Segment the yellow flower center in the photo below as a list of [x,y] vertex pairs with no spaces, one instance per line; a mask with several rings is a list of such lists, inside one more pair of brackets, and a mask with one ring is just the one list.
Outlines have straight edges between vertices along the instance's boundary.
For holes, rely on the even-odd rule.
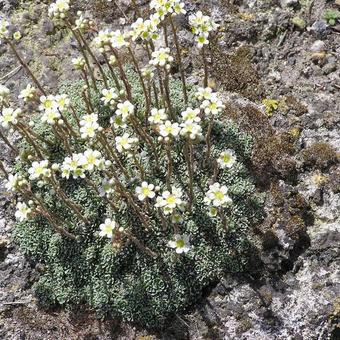
[[91,155],[87,157],[87,163],[90,164],[95,164],[96,160],[96,157],[92,155]]
[[142,193],[146,196],[148,196],[151,192],[151,190],[149,188],[145,187],[143,188],[142,189]]
[[166,200],[168,204],[173,204],[177,201],[176,200],[175,196],[171,195],[166,199]]
[[231,160],[231,156],[228,154],[224,154],[223,157],[223,162],[227,163]]
[[218,200],[223,200],[224,196],[224,194],[220,191],[218,191],[213,194],[215,194],[215,198]]
[[176,247],[178,248],[182,248],[186,245],[185,244],[184,240],[180,239],[181,240],[177,240],[176,243]]

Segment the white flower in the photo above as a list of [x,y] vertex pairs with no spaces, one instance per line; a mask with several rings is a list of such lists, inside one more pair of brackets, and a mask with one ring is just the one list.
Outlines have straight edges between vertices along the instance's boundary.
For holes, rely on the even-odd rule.
[[30,174],[29,178],[32,180],[51,176],[51,171],[48,167],[49,162],[47,161],[49,160],[45,160],[38,162],[39,161],[34,161],[31,166],[28,170],[29,174]]
[[174,240],[172,240],[168,242],[168,246],[174,249],[175,249],[176,253],[180,254],[183,253],[187,253],[190,249],[190,238],[189,236],[185,234],[181,235],[179,234],[175,234],[174,236]]
[[151,110],[151,116],[148,117],[148,121],[151,123],[156,124],[158,124],[162,123],[166,118],[167,120],[167,114],[165,113],[165,109],[160,109],[154,108],[152,109]]
[[97,124],[98,119],[98,115],[93,113],[93,114],[86,115],[82,116],[80,123],[81,129],[80,127],[81,138],[83,139],[92,138],[95,136],[96,132],[99,128],[100,127],[98,123]]
[[58,105],[56,101],[54,96],[52,95],[48,95],[47,97],[45,96],[41,96],[40,99],[41,104],[39,106],[39,110],[43,111],[46,110],[56,110],[58,109]]
[[26,203],[22,202],[18,202],[16,206],[17,210],[16,209],[15,215],[16,219],[22,222],[23,221],[27,219],[29,214],[32,212],[32,209],[27,206]]
[[226,149],[228,150],[222,152],[217,160],[218,163],[220,168],[224,169],[225,168],[231,168],[234,164],[236,161],[236,156],[234,151],[230,149]]
[[119,103],[117,106],[116,115],[121,116],[123,121],[126,121],[127,118],[134,113],[134,105],[129,101],[127,100],[122,103]]
[[18,97],[19,99],[23,99],[26,102],[34,98],[35,95],[37,91],[31,84],[28,84],[25,89],[21,90],[21,91]]
[[225,107],[222,102],[222,101],[218,99],[217,95],[214,95],[210,97],[212,98],[203,101],[200,107],[203,109],[205,114],[215,116],[222,112],[222,111]]
[[117,136],[115,139],[117,151],[121,153],[124,151],[127,151],[131,149],[134,144],[138,141],[138,139],[134,137],[129,137],[131,136],[127,133],[123,133],[125,134],[122,136]]
[[153,52],[152,53],[152,58],[149,63],[151,64],[151,65],[164,67],[170,64],[174,60],[172,56],[170,54],[170,49],[168,48],[160,48],[160,49]]
[[41,118],[42,123],[43,122],[46,122],[51,125],[55,124],[55,123],[61,116],[58,110],[54,108],[53,108],[45,111]]
[[106,219],[105,219],[104,223],[99,226],[100,230],[99,234],[101,237],[105,237],[112,238],[113,234],[113,233],[118,227],[115,221],[108,218]]
[[18,122],[18,118],[22,111],[19,109],[14,110],[13,108],[4,108],[0,116],[0,122],[2,126],[2,127],[6,128],[6,129],[10,127],[10,125],[16,125]]
[[212,88],[208,87],[204,88],[203,87],[199,87],[197,92],[195,94],[198,100],[210,100],[213,94]]
[[159,208],[163,208],[164,213],[167,215],[173,212],[173,209],[182,205],[183,202],[181,198],[183,194],[181,189],[173,186],[171,189],[171,193],[170,191],[164,191],[161,196],[157,197],[155,206]]
[[182,119],[185,120],[190,120],[196,122],[200,122],[201,120],[199,116],[200,110],[198,109],[193,109],[189,107],[185,111],[181,112]]
[[112,32],[110,42],[113,48],[119,48],[130,45],[129,44],[129,43],[126,39],[126,35],[119,30],[115,30],[117,31]]
[[10,94],[10,91],[6,86],[0,85],[0,104],[4,103],[8,98]]
[[193,140],[200,136],[202,136],[202,129],[200,125],[196,122],[191,120],[187,120],[181,124],[182,129],[181,130],[181,135],[188,136]]
[[86,62],[85,64],[85,59],[82,57],[72,58],[72,63],[76,70],[80,70],[84,69]]
[[59,110],[62,112],[70,106],[70,102],[71,103],[69,98],[68,95],[64,94],[60,94],[62,95],[56,95],[54,99],[57,104]]
[[170,123],[172,122],[168,120],[163,124],[159,125],[159,133],[162,137],[166,137],[170,136],[175,137],[180,133],[180,128],[178,123]]
[[206,35],[201,34],[203,35],[200,35],[196,36],[196,39],[198,48],[203,48],[204,45],[208,45],[209,43],[209,41],[207,37],[206,36]]
[[106,105],[111,105],[112,107],[115,103],[115,101],[118,97],[118,96],[114,88],[110,88],[112,89],[103,89],[102,92],[103,97],[101,97],[101,101]]
[[226,186],[222,186],[217,182],[212,185],[209,186],[209,190],[206,194],[205,199],[204,197],[204,202],[209,205],[211,204],[216,207],[223,207],[227,205],[228,203],[232,202],[231,198],[228,195],[228,189]]
[[184,9],[185,5],[184,3],[179,1],[175,1],[175,3],[173,7],[174,12],[177,14],[186,14],[186,10]]
[[97,167],[103,167],[103,164],[105,161],[102,157],[101,153],[97,150],[88,149],[80,156],[82,165],[84,170],[92,171]]
[[147,198],[151,198],[151,199],[155,197],[154,186],[153,184],[148,184],[148,183],[144,181],[141,185],[136,188],[136,192],[140,201],[142,201]]

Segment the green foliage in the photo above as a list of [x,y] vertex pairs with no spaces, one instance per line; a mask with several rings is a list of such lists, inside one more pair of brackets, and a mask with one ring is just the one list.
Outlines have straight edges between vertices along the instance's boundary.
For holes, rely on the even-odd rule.
[[[34,287],[41,306],[48,308],[58,305],[74,308],[84,303],[94,309],[100,317],[118,317],[146,327],[155,328],[162,327],[168,318],[175,313],[181,313],[189,306],[198,301],[204,288],[215,282],[226,272],[237,272],[247,269],[247,259],[251,254],[251,245],[247,236],[250,226],[261,218],[261,200],[254,194],[255,190],[245,165],[251,154],[251,137],[239,131],[235,124],[226,120],[215,124],[212,134],[212,156],[217,157],[224,149],[231,148],[236,152],[238,161],[234,166],[221,174],[218,181],[228,186],[233,203],[226,211],[227,230],[219,219],[208,216],[208,210],[204,203],[204,191],[213,175],[213,164],[203,164],[204,144],[195,145],[193,158],[197,160],[195,176],[195,202],[192,215],[184,215],[184,222],[179,225],[180,232],[190,235],[192,249],[186,254],[177,254],[166,245],[173,235],[172,227],[168,226],[166,231],[156,219],[152,219],[150,231],[145,231],[140,222],[123,201],[119,211],[120,225],[129,228],[140,241],[158,254],[158,258],[153,258],[139,251],[132,243],[126,242],[119,248],[113,246],[108,239],[98,236],[98,227],[104,217],[112,214],[110,207],[91,190],[81,179],[62,181],[61,185],[71,200],[81,206],[84,216],[92,222],[87,225],[82,224],[75,215],[70,212],[56,194],[45,186],[35,188],[49,209],[68,223],[68,229],[77,235],[76,242],[55,233],[41,216],[32,220],[18,223],[15,229],[15,239],[26,254],[45,265],[46,270]],[[187,180],[187,170],[183,160],[184,141],[177,141],[173,155],[175,184],[184,187],[183,182]],[[65,152],[50,130],[37,119],[34,130],[55,145],[51,150],[51,162],[57,162],[65,158]],[[79,116],[86,113],[81,95],[82,82],[64,84],[60,91],[68,94]],[[181,83],[171,79],[170,87],[173,106],[177,113],[184,110]],[[133,93],[138,114],[142,114],[143,106],[142,92],[134,72],[127,70]],[[101,105],[99,96],[93,93],[94,103],[103,125],[107,124],[110,114],[109,110]],[[163,159],[160,174],[152,178],[155,184],[164,183],[165,163]],[[27,165],[23,160],[16,164],[16,171],[26,169]],[[188,87],[190,102],[194,104],[194,88]],[[154,164],[146,160],[143,165],[150,171]],[[21,150],[31,148],[23,141],[20,146]],[[133,189],[136,184],[133,179],[126,187]],[[74,149],[82,150],[83,146],[79,143]],[[126,167],[133,166],[127,160]]]
[[338,10],[337,10],[330,9],[325,12],[325,19],[327,20],[328,24],[332,26],[336,25],[337,22],[340,17],[340,11]]

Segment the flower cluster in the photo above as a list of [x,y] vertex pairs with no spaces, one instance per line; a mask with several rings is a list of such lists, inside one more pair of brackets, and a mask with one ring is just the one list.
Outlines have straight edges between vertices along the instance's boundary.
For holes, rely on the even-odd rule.
[[19,188],[24,185],[27,184],[27,180],[22,177],[21,175],[17,174],[9,174],[7,179],[5,181],[5,189],[11,192],[16,192],[18,189]]
[[36,88],[35,88],[30,84],[28,84],[25,89],[21,90],[19,95],[18,97],[19,99],[23,99],[25,103],[26,102],[31,101],[35,96],[37,92]]
[[61,118],[61,113],[70,107],[70,100],[66,94],[61,94],[63,95],[57,95],[55,96],[51,95],[45,96],[41,96],[40,99],[41,105],[40,103],[39,109],[44,112],[41,118],[42,122],[47,122],[48,124],[53,125]]
[[150,16],[150,19],[145,20],[142,18],[138,18],[131,26],[132,30],[130,33],[131,37],[133,41],[137,40],[139,38],[143,40],[154,40],[158,39],[159,35],[158,30],[158,25],[160,22],[160,18],[156,15],[154,14]]
[[98,123],[98,115],[94,113],[82,116],[81,120],[80,121],[80,129],[81,137],[82,139],[86,139],[95,137],[96,131],[100,130],[100,126]]
[[93,20],[91,20],[85,17],[81,11],[78,11],[77,14],[78,17],[77,18],[75,21],[75,27],[81,31],[82,32],[86,32],[90,30],[90,29],[94,27],[94,23]]
[[152,0],[150,4],[150,8],[155,10],[158,17],[162,20],[164,19],[166,15],[171,14],[185,14],[186,12],[184,8],[185,4],[179,0]]
[[197,98],[202,101],[200,107],[204,112],[207,115],[217,116],[218,115],[222,112],[225,107],[224,103],[219,98],[217,93],[213,92],[211,88],[207,87],[208,88],[199,88],[196,94]]
[[3,108],[2,112],[0,116],[0,123],[3,128],[8,129],[10,126],[15,125],[18,123],[18,118],[22,112],[22,110],[18,108],[14,110],[13,108],[9,107],[7,108]]
[[26,220],[31,213],[32,213],[32,209],[24,202],[18,202],[16,206],[17,211],[16,209],[15,215],[16,219],[22,222],[22,221]]
[[182,118],[183,122],[181,124],[181,135],[188,136],[190,139],[194,140],[200,137],[202,137],[202,128],[199,123],[202,120],[199,116],[200,110],[198,109],[187,108],[186,110],[181,113]]
[[106,30],[100,30],[97,35],[94,39],[93,42],[94,44],[98,49],[101,53],[107,50],[109,50],[110,42],[112,35],[112,30],[108,29],[104,29]]
[[54,19],[61,20],[65,19],[67,17],[70,7],[70,0],[56,0],[56,2],[51,4],[48,11],[50,17]]
[[152,53],[152,58],[149,63],[154,66],[157,66],[164,67],[167,69],[171,68],[170,67],[170,63],[173,62],[174,59],[173,58],[170,54],[170,50],[167,46],[167,48],[161,48],[153,52]]
[[209,39],[208,41],[209,33],[212,31],[217,29],[219,25],[215,23],[209,16],[205,15],[200,11],[199,11],[195,14],[193,14],[189,16],[189,22],[192,27],[192,32],[195,34],[198,47],[201,48],[205,45],[209,44]]
[[61,176],[68,179],[72,175],[74,179],[81,178],[85,178],[85,171],[91,172],[96,169],[103,170],[107,163],[99,151],[90,149],[89,149],[82,153],[74,154],[70,157],[66,157],[60,167],[61,171]]

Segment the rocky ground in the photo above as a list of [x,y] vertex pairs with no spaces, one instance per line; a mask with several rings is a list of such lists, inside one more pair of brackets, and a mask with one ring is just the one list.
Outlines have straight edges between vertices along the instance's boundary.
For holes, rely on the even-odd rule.
[[[7,339],[228,339],[340,339],[340,303],[339,257],[340,225],[340,189],[338,160],[340,144],[339,126],[340,112],[339,88],[340,24],[330,27],[323,17],[327,8],[340,8],[339,1],[311,0],[208,0],[204,1],[188,1],[188,10],[203,9],[212,14],[222,27],[211,47],[211,84],[224,91],[228,115],[254,136],[255,143],[251,169],[260,191],[266,195],[266,217],[262,224],[254,228],[253,236],[256,247],[249,272],[226,276],[216,286],[206,290],[203,302],[184,315],[176,317],[163,332],[156,334],[112,321],[99,323],[93,314],[84,310],[74,314],[64,311],[44,312],[36,306],[31,288],[39,274],[40,267],[22,256],[10,237],[13,220],[11,205],[14,198],[7,195],[1,186],[0,209],[0,338]],[[13,17],[13,32],[19,27],[23,34],[21,49],[26,59],[51,91],[70,75],[69,57],[77,54],[75,42],[64,32],[57,30],[45,15],[49,1],[0,0],[1,16]],[[1,83],[14,90],[27,84],[27,78],[4,46],[0,45],[0,71]],[[75,5],[91,12],[96,18],[99,26],[124,24],[113,4],[98,0],[86,3],[80,1]],[[188,58],[185,62],[191,81],[196,82],[201,70],[198,58]],[[181,28],[181,39],[184,48],[190,47],[192,38],[184,17],[177,21]],[[128,19],[134,16],[127,0],[119,2]],[[0,150],[2,158],[10,162],[11,156],[3,146]],[[147,2],[139,1],[141,8]]]

